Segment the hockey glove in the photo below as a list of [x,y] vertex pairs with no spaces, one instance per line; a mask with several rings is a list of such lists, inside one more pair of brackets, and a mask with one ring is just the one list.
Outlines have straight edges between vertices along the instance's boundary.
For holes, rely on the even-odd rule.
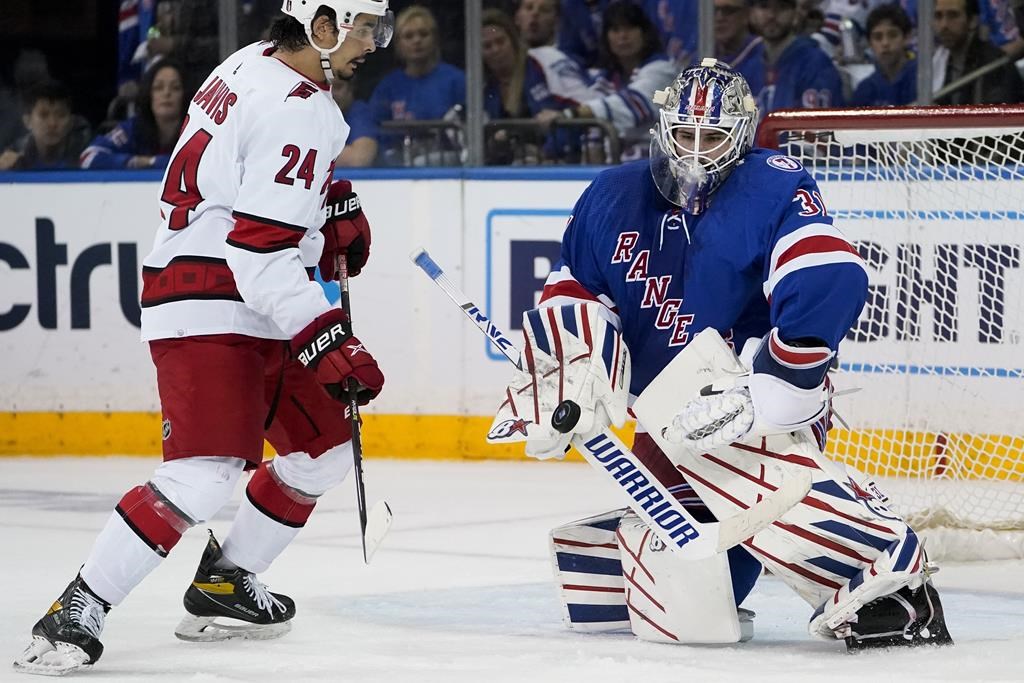
[[321,275],[325,282],[337,279],[336,258],[340,253],[346,255],[348,275],[353,277],[359,274],[368,260],[371,241],[370,228],[361,208],[361,202],[347,179],[333,182],[328,191],[326,204],[327,220],[321,231],[324,238],[324,245],[319,264]]
[[344,400],[349,378],[354,378],[357,383],[357,398],[359,405],[365,405],[379,394],[384,383],[384,377],[375,360],[358,339],[351,334],[346,313],[339,309],[334,309],[316,319],[296,335],[291,342],[291,350],[301,363],[312,371],[331,397],[340,400]]
[[725,379],[703,388],[700,395],[686,403],[662,434],[668,441],[681,444],[692,450],[705,452],[748,437],[787,433],[805,428],[827,416],[830,408],[831,387],[824,378],[834,353],[826,346],[809,347],[787,344],[781,341],[776,327],[758,347],[749,366],[751,371],[737,377]]
[[[613,321],[613,315],[602,304],[592,303],[526,310],[523,317],[525,344],[523,355],[525,370],[516,372],[506,391],[504,403],[500,406],[487,438],[489,443],[505,443],[526,440],[526,455],[539,459],[563,458],[574,434],[585,433],[614,424],[621,427],[625,420],[630,380],[630,365],[628,351]],[[552,415],[564,400],[572,400],[580,409],[578,420],[566,433],[552,427]]]

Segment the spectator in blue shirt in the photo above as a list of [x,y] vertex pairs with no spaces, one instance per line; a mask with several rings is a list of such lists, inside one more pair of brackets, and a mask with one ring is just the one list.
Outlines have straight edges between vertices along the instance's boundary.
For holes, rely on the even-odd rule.
[[78,156],[90,135],[89,128],[83,117],[73,115],[71,95],[66,87],[56,81],[45,80],[30,87],[23,100],[24,113],[23,120],[27,132],[0,154],[0,170],[50,170],[76,168]]
[[350,128],[350,131],[343,150],[336,160],[336,167],[364,167],[373,165],[378,153],[378,140],[379,130],[374,120],[369,104],[361,100],[355,99],[355,78],[345,80],[337,78],[332,84],[332,95]]
[[[411,5],[398,14],[395,31],[397,55],[403,66],[386,75],[376,87],[370,99],[370,106],[377,125],[385,121],[424,120],[442,119],[457,105],[463,105],[465,101],[465,76],[461,70],[442,61],[436,20],[431,10],[419,5]],[[406,135],[382,132],[379,139],[386,159],[397,163]],[[433,132],[413,137],[434,138]]]
[[186,110],[182,71],[173,61],[162,60],[150,68],[143,77],[140,87],[136,109],[136,115],[122,122],[107,134],[95,138],[81,155],[81,167],[91,169],[109,169],[126,168],[135,169],[156,168],[161,169],[165,167],[179,135]]
[[851,100],[851,106],[899,106],[911,104],[916,100],[917,64],[908,51],[908,47],[911,36],[911,21],[905,11],[896,3],[877,7],[867,16],[866,27],[870,46],[877,69],[857,86]]
[[811,37],[798,35],[795,28],[796,0],[753,0],[751,20],[754,29],[762,38],[765,45],[761,79],[762,86],[759,91],[754,91],[762,117],[776,110],[792,108],[820,108],[839,107],[844,104],[842,82],[838,71],[830,59]]

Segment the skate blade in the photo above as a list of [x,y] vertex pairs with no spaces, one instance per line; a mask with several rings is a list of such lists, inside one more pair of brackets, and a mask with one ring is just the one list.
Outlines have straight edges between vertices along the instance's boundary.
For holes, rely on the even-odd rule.
[[88,669],[92,667],[87,654],[76,646],[64,643],[59,643],[57,648],[43,637],[34,636],[33,641],[13,663],[14,670],[20,673],[53,676],[62,676],[75,671]]
[[191,615],[186,615],[175,629],[175,636],[182,640],[190,642],[216,642],[228,640],[268,640],[280,637],[289,632],[291,628],[291,622],[287,621],[273,624],[254,624],[233,620],[229,623],[216,621],[217,617],[199,617]]

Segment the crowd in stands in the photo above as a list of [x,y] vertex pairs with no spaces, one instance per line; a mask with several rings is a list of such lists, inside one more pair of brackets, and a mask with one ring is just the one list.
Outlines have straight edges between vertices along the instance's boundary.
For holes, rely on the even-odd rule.
[[[648,132],[656,112],[651,97],[688,65],[699,61],[696,0],[510,0],[486,2],[480,30],[487,164],[599,163],[646,155]],[[25,51],[14,66],[14,88],[0,86],[0,170],[163,168],[173,148],[190,98],[221,59],[217,17],[206,0],[121,0],[117,92],[105,120],[90,123],[77,114],[69,92],[52,74],[41,51]],[[916,0],[714,0],[714,56],[732,65],[748,79],[763,116],[778,109],[908,105],[918,100],[915,49]],[[466,81],[461,46],[452,50],[452,3],[392,1],[398,11],[391,71],[367,82],[336,82],[332,92],[352,131],[337,165],[348,167],[452,165],[463,164]],[[1017,103],[1024,101],[1022,21],[1012,0],[934,0],[933,91],[939,104]],[[238,0],[238,44],[264,39],[269,22],[279,13],[280,0]],[[986,64],[993,67],[979,79],[957,82]],[[609,140],[615,140],[616,154],[609,155]]]

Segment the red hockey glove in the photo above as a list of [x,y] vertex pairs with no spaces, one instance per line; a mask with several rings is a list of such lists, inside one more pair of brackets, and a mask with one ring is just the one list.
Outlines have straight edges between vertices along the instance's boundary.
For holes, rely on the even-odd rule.
[[365,405],[379,394],[384,383],[384,377],[375,360],[358,339],[351,334],[346,313],[338,308],[316,318],[291,340],[291,349],[301,363],[314,372],[318,380],[333,398],[344,401],[349,378],[354,378],[358,384],[357,397],[359,405]]
[[332,183],[327,194],[327,220],[321,231],[324,237],[324,247],[319,263],[321,277],[326,281],[337,279],[336,258],[340,253],[346,255],[348,275],[352,277],[358,275],[368,259],[371,241],[370,228],[361,208],[361,203],[348,180],[340,180]]

